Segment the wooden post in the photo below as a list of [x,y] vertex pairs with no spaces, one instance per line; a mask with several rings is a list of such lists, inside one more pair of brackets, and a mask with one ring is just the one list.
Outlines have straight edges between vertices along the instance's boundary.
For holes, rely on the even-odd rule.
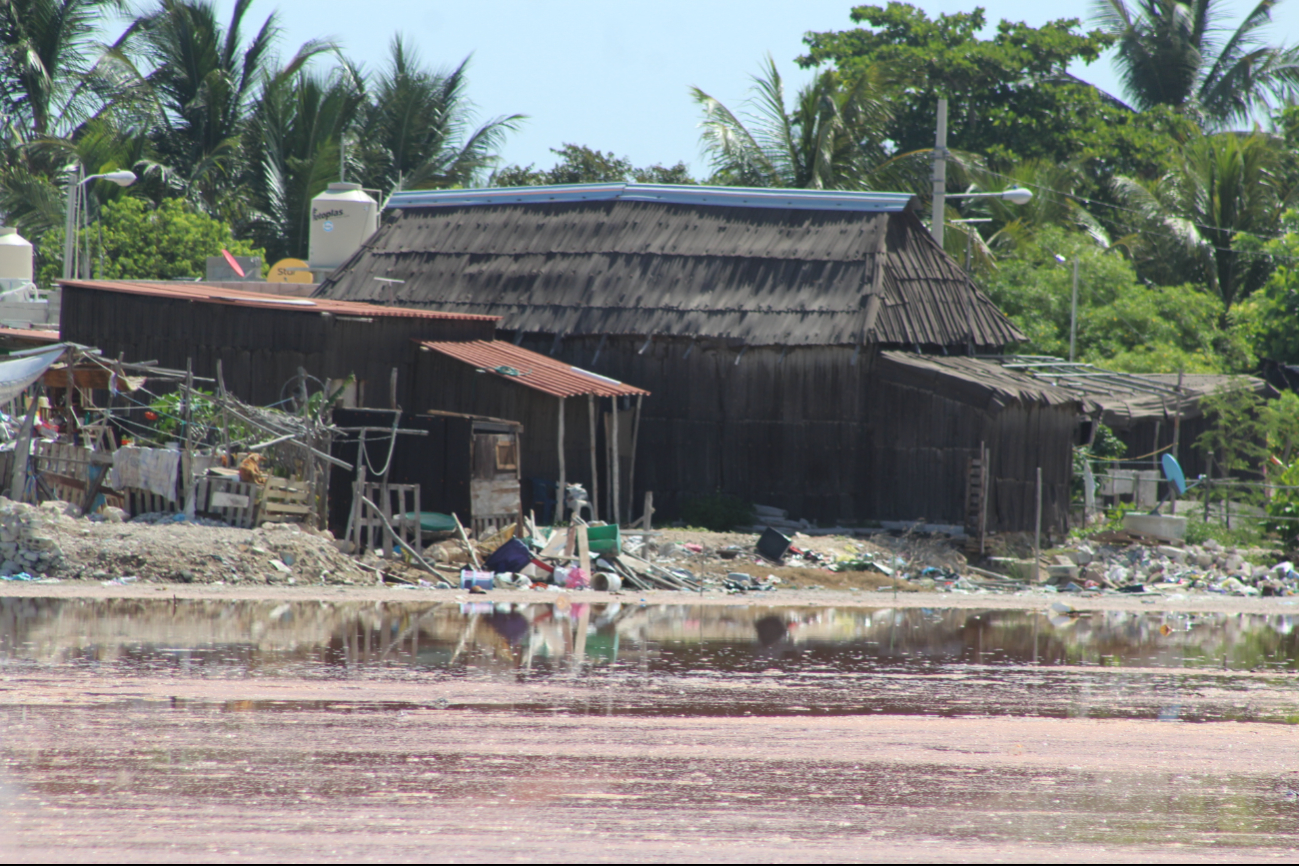
[[[1181,395],[1185,370],[1179,369],[1179,375],[1177,389],[1178,399],[1173,424],[1173,442],[1172,453],[1175,459],[1180,462],[1180,428],[1182,417],[1183,402]],[[1175,493],[1171,498],[1171,505],[1170,514],[1176,515],[1178,497]]]
[[619,447],[619,437],[618,420],[619,414],[618,397],[611,397],[611,446],[610,450],[611,468],[610,474],[611,482],[612,520],[613,524],[620,525],[620,477],[621,473]]
[[633,424],[631,447],[631,452],[629,456],[629,470],[627,502],[626,512],[630,522],[633,514],[634,486],[634,480],[637,457],[638,435],[642,409],[643,395],[637,395]]
[[591,575],[591,560],[589,546],[588,527],[584,524],[576,526],[576,532],[577,548],[580,567],[587,573],[588,577]]
[[193,475],[193,406],[194,399],[192,357],[187,357],[185,392],[185,410],[184,414],[185,432],[185,444],[182,462],[182,492],[183,510],[187,517],[192,518],[196,512],[196,494]]
[[589,518],[593,522],[599,519],[598,475],[596,409],[595,398],[594,394],[588,394],[591,475],[591,484],[589,494],[591,508]]
[[1042,480],[1041,467],[1036,468],[1036,497],[1035,520],[1035,531],[1033,577],[1033,583],[1038,583],[1040,579],[1040,559],[1041,555],[1040,548],[1042,501]]
[[653,491],[646,491],[644,499],[644,508],[642,518],[642,528],[647,532],[652,529],[653,499]]
[[565,432],[565,398],[559,397],[558,404],[557,439],[558,447],[558,468],[559,474],[557,487],[556,506],[553,522],[557,526],[564,522],[566,487]]
[[1206,475],[1205,479],[1203,483],[1204,489],[1204,520],[1207,524],[1210,516],[1210,489],[1213,465],[1213,455],[1211,451],[1207,456]]
[[397,392],[398,368],[393,366],[390,376],[390,408],[394,410],[398,409]]

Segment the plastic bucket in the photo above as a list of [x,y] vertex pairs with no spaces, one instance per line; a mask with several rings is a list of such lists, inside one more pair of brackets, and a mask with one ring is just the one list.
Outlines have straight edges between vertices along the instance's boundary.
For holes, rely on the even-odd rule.
[[617,574],[605,572],[598,572],[593,575],[591,585],[594,590],[601,591],[616,592],[621,590],[622,586],[622,578]]
[[621,551],[619,526],[612,524],[604,526],[591,526],[587,527],[589,550],[593,552],[619,554]]

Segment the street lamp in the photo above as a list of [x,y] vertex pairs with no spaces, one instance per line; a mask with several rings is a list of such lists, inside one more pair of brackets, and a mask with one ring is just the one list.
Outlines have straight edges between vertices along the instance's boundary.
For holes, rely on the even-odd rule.
[[129,170],[122,170],[92,175],[81,179],[82,167],[78,164],[69,172],[75,175],[69,182],[65,218],[65,241],[62,278],[71,279],[74,274],[74,260],[77,249],[76,240],[78,211],[81,205],[82,191],[85,184],[92,180],[103,179],[123,187],[129,186],[137,180],[137,176]]
[[[1076,255],[1073,260],[1070,338],[1069,361],[1073,364],[1075,357],[1078,293],[1079,271],[1079,261]],[[1067,262],[1066,258],[1056,253],[1054,257],[1061,265]]]
[[943,244],[944,230],[945,198],[998,198],[1016,205],[1024,205],[1034,197],[1030,190],[1018,187],[1000,192],[959,194],[948,196],[946,190],[947,124],[947,98],[939,97],[937,109],[937,124],[932,176],[932,205],[931,234],[941,249]]

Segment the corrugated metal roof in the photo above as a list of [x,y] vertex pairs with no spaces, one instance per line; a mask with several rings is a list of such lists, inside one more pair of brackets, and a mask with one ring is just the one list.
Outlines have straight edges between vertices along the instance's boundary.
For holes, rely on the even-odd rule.
[[903,381],[910,380],[924,390],[948,394],[973,405],[981,405],[993,409],[1008,403],[1058,405],[1075,404],[1081,411],[1085,402],[1078,395],[1002,366],[994,361],[971,357],[922,355],[896,351],[881,352],[881,358],[894,366],[893,378]]
[[1118,430],[1127,430],[1135,423],[1148,419],[1165,420],[1180,414],[1184,420],[1201,416],[1200,400],[1220,389],[1242,385],[1264,398],[1276,397],[1278,392],[1263,379],[1244,375],[1220,374],[1144,374],[1109,371],[1091,364],[1070,362],[1064,359],[1048,356],[1006,355],[991,359],[1020,374],[1076,394],[1087,403],[1089,412],[1101,411],[1103,424]]
[[54,343],[59,341],[60,335],[58,331],[48,330],[0,327],[0,340],[29,342],[36,343]]
[[373,277],[404,280],[395,286],[395,303],[500,316],[502,329],[577,336],[599,334],[720,338],[752,345],[849,345],[866,342],[911,346],[964,345],[972,324],[976,347],[999,347],[1025,338],[930,237],[911,211],[877,213],[743,206],[709,206],[625,199],[499,202],[487,198],[479,203],[404,208],[322,284],[313,297],[384,302],[393,286]]
[[60,280],[62,286],[206,303],[223,304],[253,308],[322,313],[360,317],[391,317],[406,318],[495,320],[499,317],[479,313],[451,312],[382,305],[324,298],[309,299],[251,292],[199,284],[193,286],[133,281],[106,281]]
[[859,192],[631,183],[602,183],[460,190],[396,192],[386,202],[387,208],[457,206],[599,201],[645,201],[676,204],[802,210],[870,212],[901,212],[912,198],[910,193]]
[[639,395],[648,395],[650,392],[617,381],[505,342],[493,341],[439,342],[421,340],[420,345],[524,386],[559,397],[565,397],[590,394],[604,397]]

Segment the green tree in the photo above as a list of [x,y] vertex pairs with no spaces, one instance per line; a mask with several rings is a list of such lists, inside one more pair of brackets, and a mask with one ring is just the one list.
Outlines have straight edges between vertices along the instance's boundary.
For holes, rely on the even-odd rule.
[[1059,19],[1037,28],[1003,19],[989,39],[979,37],[988,23],[983,9],[929,18],[923,10],[907,3],[890,2],[885,6],[855,6],[850,17],[860,26],[849,30],[811,33],[804,38],[809,52],[798,61],[805,65],[832,64],[847,76],[871,67],[889,70],[888,96],[893,114],[884,134],[903,153],[932,146],[938,96],[949,98],[949,146],[981,155],[995,165],[1008,167],[1025,158],[1061,162],[1084,159],[1098,161],[1098,174],[1118,166],[1129,172],[1158,162],[1164,146],[1160,133],[1162,118],[1146,120],[1067,72],[1070,64],[1094,62],[1112,39],[1099,31],[1080,33],[1078,19]]
[[259,86],[270,76],[292,76],[312,58],[333,47],[327,42],[314,39],[302,45],[289,62],[277,70],[273,46],[280,31],[275,14],[268,16],[251,40],[244,42],[242,31],[252,0],[235,0],[227,25],[220,24],[215,5],[207,0],[159,0],[157,7],[135,19],[128,32],[127,45],[136,45],[152,68],[146,80],[161,110],[155,138],[162,157],[184,180],[183,188],[210,213],[231,214],[238,202],[236,178],[240,170],[240,137]]
[[493,173],[488,182],[490,186],[522,186],[635,181],[640,183],[695,184],[684,161],[668,168],[658,164],[645,168],[636,168],[628,158],[566,142],[558,149],[550,149],[560,160],[549,170],[538,170],[532,165],[524,167],[516,165],[505,166]]
[[1299,363],[1299,213],[1291,209],[1282,219],[1283,234],[1265,244],[1262,250],[1275,265],[1262,289],[1239,305],[1237,315],[1247,329],[1252,333],[1257,352],[1260,357],[1291,364]]
[[1299,193],[1294,154],[1279,137],[1256,132],[1197,135],[1185,143],[1177,164],[1155,182],[1120,176],[1113,180],[1116,197],[1137,215],[1128,223],[1134,232],[1120,242],[1131,248],[1143,271],[1161,283],[1180,279],[1201,281],[1221,299],[1224,318],[1234,305],[1262,285],[1271,269],[1271,260],[1263,253],[1261,242],[1279,234],[1281,215],[1294,204]]
[[272,262],[287,256],[306,257],[308,246],[311,200],[345,172],[341,149],[365,105],[364,82],[356,69],[340,57],[340,63],[328,77],[301,72],[291,76],[275,76],[266,82],[252,112],[243,140],[245,180],[252,212],[242,230],[267,250]]
[[1077,336],[1077,358],[1106,367],[1137,372],[1229,372],[1250,369],[1255,362],[1241,329],[1222,326],[1221,301],[1193,286],[1151,286],[1143,284],[1120,248],[1102,248],[1088,234],[1047,225],[1017,243],[1012,255],[999,260],[995,269],[984,274],[980,283],[989,296],[1030,339],[1017,351],[1067,357],[1071,315],[1072,259],[1079,259],[1079,306]]
[[482,177],[498,160],[497,150],[508,133],[517,129],[525,116],[517,114],[495,118],[474,129],[472,107],[467,94],[467,59],[449,71],[433,71],[422,67],[416,54],[397,35],[391,44],[389,66],[371,86],[371,95],[360,124],[358,136],[362,184],[388,193],[400,189],[427,189],[467,185]]
[[[204,277],[207,257],[220,255],[223,248],[236,255],[264,257],[263,252],[248,242],[235,239],[230,226],[203,213],[181,199],[170,198],[155,208],[138,198],[124,197],[103,204],[100,219],[89,226],[90,252],[97,279],[162,280]],[[63,233],[62,228],[47,232],[41,243],[45,263],[40,277],[48,285],[61,273]]]
[[1299,83],[1299,52],[1294,48],[1266,45],[1262,32],[1271,22],[1271,11],[1279,0],[1262,0],[1224,40],[1219,35],[1228,31],[1228,8],[1212,0],[1094,0],[1094,18],[1117,43],[1116,61],[1128,96],[1136,107],[1144,110],[1161,104],[1200,112],[1215,126],[1248,119],[1252,112],[1276,98],[1285,99]]
[[923,189],[929,163],[928,150],[891,156],[886,133],[892,114],[886,91],[887,78],[882,66],[870,65],[848,75],[827,69],[797,93],[791,109],[787,105],[783,79],[770,55],[761,75],[753,77],[752,95],[746,112],[738,114],[696,86],[690,92],[703,111],[701,142],[714,172],[710,182],[755,187],[823,189]]

